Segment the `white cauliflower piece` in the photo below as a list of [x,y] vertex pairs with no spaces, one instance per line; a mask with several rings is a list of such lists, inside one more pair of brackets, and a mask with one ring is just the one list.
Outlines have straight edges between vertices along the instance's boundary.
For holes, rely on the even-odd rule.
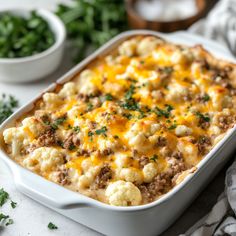
[[172,100],[181,101],[183,98],[184,97],[189,95],[189,90],[188,88],[181,85],[177,83],[174,83],[169,86],[169,92],[166,97],[169,100],[174,101]]
[[120,55],[121,55],[125,56],[130,57],[134,55],[136,50],[137,42],[135,39],[130,39],[132,40],[128,40],[124,42],[119,46],[118,50]]
[[42,173],[54,169],[59,165],[63,164],[64,162],[64,157],[62,153],[55,148],[43,147],[41,147],[36,149],[23,161],[23,165],[30,169],[34,171],[39,171]]
[[94,180],[96,176],[101,168],[100,166],[93,166],[95,167],[90,167],[85,173],[78,178],[78,186],[81,188],[86,188],[90,186]]
[[191,134],[192,133],[192,129],[184,125],[178,125],[175,130],[175,134],[178,136],[187,136]]
[[122,180],[120,180],[109,184],[105,192],[105,194],[108,199],[110,205],[119,206],[132,206],[139,205],[141,202],[142,198],[140,190],[132,183],[130,182],[126,182]]
[[193,57],[192,53],[189,50],[179,51],[176,50],[171,57],[171,62],[176,65],[177,63],[177,65],[186,64],[192,61]]
[[159,45],[163,43],[163,41],[162,40],[155,37],[146,37],[140,41],[137,47],[137,52],[140,56],[144,56],[150,53],[156,49],[157,45]]
[[140,182],[142,182],[142,178],[141,174],[137,169],[133,168],[123,168],[119,171],[119,175],[120,179],[122,179],[128,182],[142,183]]
[[28,145],[29,144],[29,140],[27,138],[27,134],[24,132],[23,127],[17,127],[19,128],[14,127],[13,128],[9,128],[5,130],[4,129],[3,135],[5,143],[11,145],[12,153],[13,156],[15,156],[19,154],[22,146],[24,145]]
[[45,103],[47,108],[52,109],[58,108],[58,106],[62,104],[62,100],[58,94],[52,93],[45,93],[43,96],[43,100]]
[[29,117],[25,118],[22,122],[23,126],[23,128],[28,128],[31,134],[29,135],[32,136],[36,136],[32,138],[34,138],[38,136],[45,130],[45,126],[39,121],[38,121],[36,117]]
[[101,151],[107,150],[105,149],[115,150],[118,145],[118,141],[116,140],[112,140],[104,139],[100,138],[99,140],[98,138],[98,149]]
[[129,156],[126,154],[120,153],[116,153],[115,156],[115,164],[116,164],[118,168],[122,168],[126,166],[127,166],[129,160]]
[[65,97],[67,98],[76,94],[77,93],[76,84],[73,82],[69,82],[65,84],[64,84],[63,88],[60,90],[59,94],[61,97]]
[[150,183],[157,174],[158,172],[157,167],[155,163],[148,163],[148,164],[144,166],[143,170],[144,182],[149,183]]

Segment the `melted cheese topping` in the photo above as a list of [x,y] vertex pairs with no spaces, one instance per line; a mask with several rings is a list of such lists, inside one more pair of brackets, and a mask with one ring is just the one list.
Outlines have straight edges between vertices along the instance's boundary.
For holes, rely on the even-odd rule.
[[[234,88],[230,83],[230,72],[225,72],[223,68],[213,65],[198,53],[198,49],[175,45],[158,38],[147,36],[140,36],[127,40],[116,50],[111,54],[94,62],[56,93],[46,93],[40,101],[32,113],[34,118],[22,125],[21,119],[17,125],[18,129],[24,127],[18,132],[9,129],[5,131],[4,136],[8,151],[20,164],[55,182],[104,202],[115,205],[132,205],[143,204],[155,200],[168,191],[184,176],[188,174],[220,139],[225,132],[234,124],[235,108]],[[124,189],[129,188],[134,196],[124,195]],[[19,152],[12,154],[17,139]],[[106,191],[108,184],[110,188]]]

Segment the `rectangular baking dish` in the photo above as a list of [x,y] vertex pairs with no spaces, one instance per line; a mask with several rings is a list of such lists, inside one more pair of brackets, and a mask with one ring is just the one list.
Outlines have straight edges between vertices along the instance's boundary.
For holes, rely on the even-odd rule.
[[[54,210],[74,220],[106,235],[118,236],[122,235],[127,236],[144,236],[158,235],[174,222],[184,210],[204,187],[217,173],[229,159],[235,148],[234,141],[236,137],[236,127],[229,130],[225,136],[197,166],[197,171],[193,174],[188,175],[183,182],[178,185],[158,200],[146,205],[127,207],[117,207],[108,205],[75,192],[69,190],[47,180],[25,169],[12,160],[5,152],[3,146],[3,130],[13,125],[14,121],[33,108],[36,100],[41,97],[42,93],[26,105],[21,108],[1,125],[0,130],[0,156],[6,163],[10,167],[17,189],[28,196]],[[221,59],[225,59],[235,63],[235,61],[228,51],[219,45],[203,38],[183,32],[179,32],[168,34],[164,34],[151,31],[142,30],[125,32],[117,36],[84,60],[44,91],[51,91],[59,84],[65,83],[92,61],[98,57],[104,55],[115,48],[119,44],[123,41],[132,36],[141,35],[149,35],[158,36],[175,43],[179,43],[191,46],[197,44],[201,44],[215,56]]]

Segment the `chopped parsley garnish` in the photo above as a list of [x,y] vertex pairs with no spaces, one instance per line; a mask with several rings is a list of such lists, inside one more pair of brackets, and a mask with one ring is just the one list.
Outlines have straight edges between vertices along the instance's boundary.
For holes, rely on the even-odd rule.
[[126,91],[125,98],[126,100],[130,100],[132,97],[134,93],[135,88],[136,87],[132,84],[127,92]]
[[58,229],[58,227],[54,224],[51,222],[49,222],[48,227],[51,231],[52,230]]
[[77,147],[73,144],[72,143],[69,147],[70,152],[71,151],[75,149]]
[[52,129],[56,130],[57,128],[58,130],[58,126],[63,124],[66,120],[67,119],[66,116],[65,116],[58,118],[54,120],[54,122],[50,125]]
[[18,107],[18,101],[12,96],[7,96],[4,94],[3,93],[0,99],[0,124],[4,122],[9,116],[13,114],[14,110],[14,109]]
[[151,161],[156,162],[156,161],[158,157],[155,153],[150,159]]
[[176,128],[178,126],[175,124],[173,124],[169,127],[167,128],[170,130],[172,130]]
[[113,139],[119,139],[119,136],[117,135],[112,136],[115,138]]
[[115,98],[110,94],[105,94],[103,98],[102,97],[102,101],[111,101]]
[[135,111],[140,110],[139,104],[133,99],[129,99],[131,100],[128,100],[121,104],[121,107],[128,110],[131,110]]
[[166,109],[161,109],[158,107],[155,108],[154,111],[158,117],[163,117],[168,118],[170,117],[170,113],[173,108],[169,105],[168,106],[167,104]]
[[210,117],[199,112],[194,113],[196,114],[196,116],[200,117],[198,118],[205,122],[210,122]]
[[0,190],[0,206],[3,206],[5,204],[9,197],[9,194],[5,191],[4,190],[2,187]]
[[0,213],[0,222],[1,222],[9,218],[9,216],[7,215],[2,214],[4,213]]
[[167,74],[171,74],[173,71],[174,70],[173,67],[164,67],[163,66],[162,71]]
[[17,203],[11,200],[11,206],[13,209],[16,208]]
[[104,126],[100,129],[97,129],[95,132],[97,135],[104,134],[104,136],[107,130],[106,126]]
[[93,108],[93,104],[92,103],[88,103],[87,106],[87,111],[91,111]]
[[79,126],[75,126],[74,128],[73,126],[73,131],[77,133],[81,132],[80,131],[80,127]]
[[6,226],[10,225],[14,223],[12,219],[8,217],[10,216],[9,215],[5,215],[2,213],[0,213],[0,223],[5,223],[5,227]]
[[95,134],[91,131],[89,131],[88,134],[89,137],[91,137]]
[[132,114],[128,113],[124,113],[123,116],[124,117],[128,119],[129,121],[132,117]]
[[203,101],[206,102],[210,100],[210,96],[207,94],[206,93],[203,97]]

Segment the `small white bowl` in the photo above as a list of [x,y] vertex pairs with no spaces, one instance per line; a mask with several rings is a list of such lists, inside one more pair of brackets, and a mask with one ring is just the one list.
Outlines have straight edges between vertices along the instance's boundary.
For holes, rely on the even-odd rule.
[[[62,21],[56,15],[49,11],[41,9],[35,11],[48,22],[50,28],[55,36],[55,43],[51,47],[44,51],[40,53],[30,56],[19,58],[0,58],[0,81],[4,82],[13,83],[28,82],[37,80],[42,78],[56,70],[60,63],[62,59],[64,48],[64,44],[66,36],[66,32],[65,27]],[[30,15],[30,10],[20,9],[11,9],[9,10],[0,11],[0,14],[6,12],[16,15],[26,17]]]

